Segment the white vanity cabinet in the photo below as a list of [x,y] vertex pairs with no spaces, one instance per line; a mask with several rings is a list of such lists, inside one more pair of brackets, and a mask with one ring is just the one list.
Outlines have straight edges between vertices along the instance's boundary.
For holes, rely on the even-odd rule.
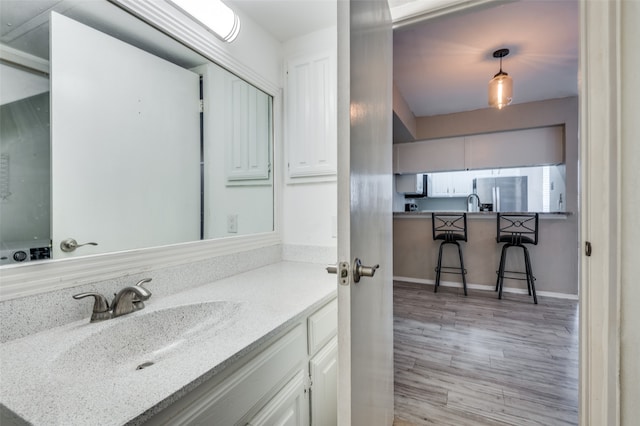
[[147,424],[158,425],[190,424],[243,425],[293,425],[297,426],[320,425],[335,425],[337,418],[336,401],[337,381],[337,303],[335,299],[264,344],[250,352],[149,420]]

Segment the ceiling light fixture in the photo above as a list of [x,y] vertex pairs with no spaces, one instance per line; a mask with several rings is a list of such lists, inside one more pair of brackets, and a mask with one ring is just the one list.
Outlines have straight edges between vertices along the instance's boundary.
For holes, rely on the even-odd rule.
[[220,0],[170,0],[177,8],[210,29],[212,33],[225,42],[232,42],[238,35],[240,28],[240,21],[238,15],[224,3]]
[[505,106],[509,105],[512,101],[513,89],[513,80],[507,73],[502,71],[502,58],[509,54],[509,49],[504,48],[493,52],[493,58],[500,58],[500,71],[490,80],[488,88],[489,90],[489,101],[488,99],[489,106],[501,109]]

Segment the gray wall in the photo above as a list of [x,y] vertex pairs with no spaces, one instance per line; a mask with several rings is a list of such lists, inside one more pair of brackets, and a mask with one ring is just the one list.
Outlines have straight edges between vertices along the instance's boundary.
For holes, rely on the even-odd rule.
[[[577,294],[579,279],[579,207],[578,166],[579,152],[578,129],[578,97],[572,97],[512,105],[501,110],[486,109],[429,117],[416,118],[416,136],[418,140],[539,127],[554,125],[565,125],[566,195],[566,211],[571,214],[565,219],[541,221],[540,245],[532,251],[532,262],[541,290]],[[394,218],[394,276],[411,277],[418,279],[432,279],[435,260],[430,261],[427,253],[419,253],[432,244],[429,221],[415,219],[411,220]],[[495,283],[496,258],[499,254],[495,242],[495,221],[489,221],[483,225],[478,221],[470,222],[470,241],[467,245],[465,256],[469,256],[468,274],[469,282],[478,284]],[[486,256],[478,257],[474,265],[472,252],[478,250]],[[508,282],[505,286],[520,286],[520,282]],[[545,246],[548,250],[539,250]]]

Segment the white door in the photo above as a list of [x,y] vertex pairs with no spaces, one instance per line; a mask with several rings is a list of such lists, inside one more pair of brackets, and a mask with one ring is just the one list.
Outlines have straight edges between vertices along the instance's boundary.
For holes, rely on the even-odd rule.
[[[52,203],[52,241],[54,258],[109,252],[197,240],[200,232],[200,184],[199,79],[198,75],[54,12],[51,19]],[[97,242],[98,246],[86,246],[69,253],[60,251],[60,241],[73,237],[78,243]]]
[[[352,264],[347,285],[342,284],[343,277],[338,276],[339,334],[338,424],[359,426],[391,425],[393,421],[393,348],[392,273],[392,133],[391,129],[392,109],[392,34],[389,10],[386,0],[366,1],[338,1],[338,260]],[[373,277],[363,277],[356,283],[353,278],[353,261],[357,256],[366,266],[381,265]]]

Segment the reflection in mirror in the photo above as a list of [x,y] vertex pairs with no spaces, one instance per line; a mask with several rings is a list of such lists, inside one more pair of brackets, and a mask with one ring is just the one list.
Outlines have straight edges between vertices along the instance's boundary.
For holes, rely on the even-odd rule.
[[[214,238],[273,231],[273,97],[106,1],[55,2],[2,1],[0,14],[16,23],[10,27],[3,26],[0,36],[1,49],[0,218],[0,264],[5,265],[51,258],[55,259],[135,249]],[[97,242],[67,253],[60,250],[60,243],[71,237],[79,244]]]

